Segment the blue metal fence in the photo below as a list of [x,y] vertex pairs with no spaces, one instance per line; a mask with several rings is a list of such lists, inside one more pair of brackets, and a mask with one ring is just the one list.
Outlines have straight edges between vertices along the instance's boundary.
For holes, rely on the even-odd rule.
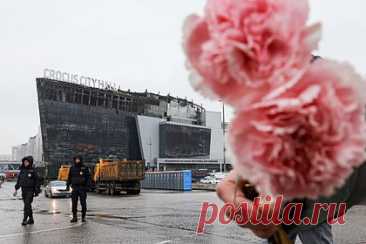
[[141,182],[142,188],[147,189],[158,189],[165,190],[188,191],[192,191],[192,172],[189,170],[182,171],[174,171],[152,172],[145,172],[145,179]]

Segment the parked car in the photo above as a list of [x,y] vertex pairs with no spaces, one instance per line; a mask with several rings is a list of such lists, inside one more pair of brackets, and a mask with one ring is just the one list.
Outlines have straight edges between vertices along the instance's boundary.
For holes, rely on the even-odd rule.
[[217,184],[221,182],[228,174],[226,173],[216,173],[213,175],[215,182],[215,184]]
[[208,184],[216,184],[216,182],[215,177],[214,177],[210,175],[211,176],[207,176],[199,181],[201,182],[199,183]]
[[201,180],[200,181],[201,183],[208,184],[217,184],[221,182],[227,175],[227,173],[212,173],[208,176],[207,176]]
[[68,192],[67,189],[66,191],[67,185],[65,181],[50,181],[44,190],[44,193],[45,197],[51,197],[49,198],[58,197],[67,197],[67,198],[71,197],[71,188]]

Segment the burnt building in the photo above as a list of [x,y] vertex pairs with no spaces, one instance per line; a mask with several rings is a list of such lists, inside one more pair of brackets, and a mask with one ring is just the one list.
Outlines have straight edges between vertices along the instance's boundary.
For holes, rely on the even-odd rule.
[[95,163],[99,158],[115,157],[120,159],[141,160],[146,160],[153,165],[152,152],[146,152],[146,140],[142,140],[142,136],[145,136],[152,145],[151,135],[146,137],[144,126],[138,123],[138,117],[151,118],[159,123],[160,131],[150,133],[161,134],[159,154],[154,157],[185,158],[210,158],[210,129],[205,127],[206,123],[205,108],[184,99],[144,92],[140,93],[118,90],[96,88],[78,84],[43,78],[37,78],[37,88],[43,151],[43,161],[47,163],[49,177],[54,178],[60,165],[71,162],[73,156],[82,155],[87,163]]

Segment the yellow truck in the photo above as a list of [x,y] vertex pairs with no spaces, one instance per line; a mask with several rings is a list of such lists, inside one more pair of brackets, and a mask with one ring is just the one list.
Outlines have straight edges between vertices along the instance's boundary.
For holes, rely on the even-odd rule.
[[58,180],[61,181],[67,181],[68,179],[69,172],[71,167],[70,165],[61,165],[61,166],[58,172]]
[[128,192],[126,194],[136,195],[140,193],[141,186],[140,181],[144,179],[145,173],[145,165],[144,161],[138,161],[107,159],[101,159],[96,165],[94,169],[94,173],[93,178],[95,185],[95,189],[97,193],[105,192],[109,195],[114,195],[118,194],[122,191]]

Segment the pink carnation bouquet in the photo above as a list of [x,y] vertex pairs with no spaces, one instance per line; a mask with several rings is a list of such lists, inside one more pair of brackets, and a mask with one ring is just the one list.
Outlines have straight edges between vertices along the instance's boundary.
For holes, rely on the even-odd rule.
[[295,198],[315,198],[332,195],[336,189],[342,186],[355,167],[360,166],[365,159],[366,138],[365,107],[365,82],[349,64],[322,59],[312,62],[312,53],[317,47],[320,40],[321,30],[319,23],[307,26],[309,10],[308,0],[207,0],[203,17],[192,15],[188,17],[184,26],[184,49],[188,60],[193,86],[204,94],[224,101],[232,106],[236,112],[230,130],[230,140],[235,159],[235,167],[241,176],[252,183],[260,193],[275,196],[281,194],[288,200]]

